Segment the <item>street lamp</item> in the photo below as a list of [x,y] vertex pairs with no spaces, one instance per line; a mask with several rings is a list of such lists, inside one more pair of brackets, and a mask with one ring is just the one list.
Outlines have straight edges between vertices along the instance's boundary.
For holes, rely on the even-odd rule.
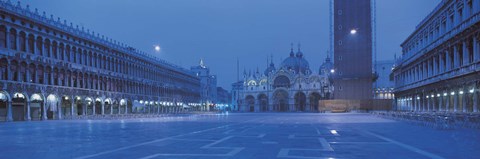
[[355,35],[357,33],[357,29],[352,29],[350,32],[350,34]]
[[160,52],[161,51],[161,47],[158,45],[154,45],[154,49],[156,52]]

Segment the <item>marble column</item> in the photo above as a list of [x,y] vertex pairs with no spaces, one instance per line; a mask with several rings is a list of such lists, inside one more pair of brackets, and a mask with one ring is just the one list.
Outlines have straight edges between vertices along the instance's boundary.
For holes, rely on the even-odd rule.
[[128,114],[128,105],[126,101],[124,107],[125,107],[125,111],[124,114]]
[[448,50],[445,52],[446,62],[445,60],[446,64],[446,68],[444,70],[445,72],[451,70],[452,66],[451,59],[450,60],[451,56],[450,58],[450,53]]
[[430,111],[430,106],[431,102],[430,98],[426,98],[427,102],[426,106],[427,105],[426,111]]
[[[75,99],[72,95],[71,100],[70,104],[71,102],[70,106],[71,110],[70,108],[70,115],[73,117],[75,113],[74,112]],[[82,109],[82,114],[84,112]]]
[[456,94],[452,95],[454,96],[453,103],[454,112],[457,112],[458,110],[458,95]]
[[437,97],[439,101],[439,105],[438,103],[439,109],[437,110],[442,111],[443,111],[443,96],[441,95]]
[[12,101],[7,101],[7,117],[6,121],[13,121],[13,117],[12,106]]
[[469,94],[465,93],[463,94],[462,95],[462,112],[467,112],[467,99],[468,95]]
[[31,110],[31,107],[30,106],[31,102],[29,101],[27,101],[26,104],[26,110],[25,119],[26,121],[30,121],[31,119],[31,112],[30,114]]
[[450,96],[445,96],[446,100],[445,98],[445,111],[448,112],[450,111]]
[[101,114],[104,115],[105,113],[105,103],[103,102],[101,102]]
[[475,90],[473,94],[472,93],[473,99],[473,112],[478,112],[478,92]]
[[467,41],[464,40],[462,43],[462,51],[463,57],[462,62],[463,60],[463,65],[467,65],[469,62],[469,51],[467,45]]
[[478,61],[480,58],[480,53],[478,41],[477,36],[473,36],[473,40],[472,44],[473,48],[473,57],[474,61]]
[[62,108],[62,104],[61,100],[59,100],[56,102],[57,106],[56,104],[57,108],[57,112],[58,118],[60,121],[63,117],[62,116],[62,111],[63,113]]
[[96,102],[94,98],[94,101],[92,103],[92,115],[96,115]]
[[42,103],[42,120],[47,120],[48,119],[47,116],[47,112],[46,103],[45,99]]

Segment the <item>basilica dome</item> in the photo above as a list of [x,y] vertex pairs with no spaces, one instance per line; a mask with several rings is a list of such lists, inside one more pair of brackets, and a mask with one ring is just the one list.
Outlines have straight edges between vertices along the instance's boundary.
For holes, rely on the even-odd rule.
[[267,76],[268,76],[269,73],[274,73],[275,71],[276,70],[274,65],[273,62],[271,62],[268,68],[264,71],[264,75]]
[[294,53],[292,47],[290,54],[290,56],[283,61],[281,65],[281,67],[288,70],[292,70],[296,73],[310,74],[309,64],[307,60],[303,57],[303,53],[299,49],[296,55]]

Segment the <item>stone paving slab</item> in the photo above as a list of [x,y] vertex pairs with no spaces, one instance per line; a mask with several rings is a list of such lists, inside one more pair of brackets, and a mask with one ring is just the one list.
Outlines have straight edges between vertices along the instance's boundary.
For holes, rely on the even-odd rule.
[[106,158],[161,159],[165,158],[182,159],[261,158],[259,159],[278,158],[307,159],[322,158],[326,159],[341,158],[391,158],[395,159],[418,158],[478,158],[480,154],[480,131],[471,129],[447,130],[437,130],[430,128],[376,117],[369,114],[326,114],[304,113],[230,113],[229,115],[217,114],[168,117],[153,119],[99,120],[84,120],[0,123],[0,159],[9,158],[20,159],[43,158],[54,159],[58,158],[95,159]]

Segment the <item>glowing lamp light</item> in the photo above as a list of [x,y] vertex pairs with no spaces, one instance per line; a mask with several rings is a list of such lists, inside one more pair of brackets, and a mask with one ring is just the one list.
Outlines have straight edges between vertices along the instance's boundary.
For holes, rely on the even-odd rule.
[[437,93],[437,97],[440,97],[442,95],[438,94]]
[[338,135],[338,132],[335,130],[330,130],[331,134],[336,135]]
[[352,29],[350,32],[350,34],[354,35],[355,33],[356,35],[357,31],[356,29]]
[[470,91],[469,89],[469,93],[474,93],[474,89],[471,89]]
[[433,98],[434,96],[432,93],[431,97]]
[[447,96],[447,93],[444,93],[443,96]]
[[426,98],[429,98],[429,96],[426,96]]
[[333,69],[330,70],[331,73],[335,73],[335,70]]
[[455,92],[452,92],[449,94],[454,95],[455,95]]
[[464,92],[462,91],[460,91],[459,94],[464,94]]
[[417,100],[421,99],[419,98],[421,97],[417,97]]
[[156,52],[160,52],[161,51],[161,47],[159,45],[155,45],[154,48],[154,49]]

